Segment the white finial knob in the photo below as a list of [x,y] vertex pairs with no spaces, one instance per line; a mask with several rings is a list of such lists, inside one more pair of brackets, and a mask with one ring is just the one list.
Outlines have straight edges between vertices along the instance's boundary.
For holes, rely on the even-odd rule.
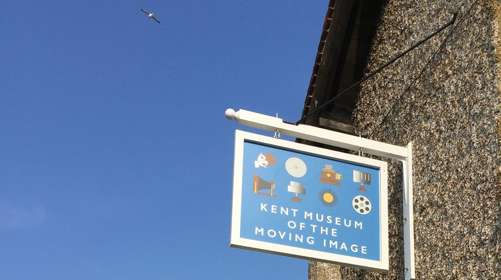
[[230,108],[229,108],[225,110],[225,117],[230,120],[235,120],[236,118],[236,113],[234,109]]

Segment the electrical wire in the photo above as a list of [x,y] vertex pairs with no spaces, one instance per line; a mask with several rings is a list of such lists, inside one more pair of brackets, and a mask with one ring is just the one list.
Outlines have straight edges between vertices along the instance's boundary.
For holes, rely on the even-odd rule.
[[[473,8],[480,0],[476,0],[470,7],[464,15],[458,20],[457,24],[453,25],[451,29],[448,34],[442,42],[437,50],[432,54],[423,67],[420,72],[411,82],[405,89],[395,100],[400,100],[417,82],[421,77],[425,71],[430,68],[431,63],[435,61],[436,56],[443,50],[447,42],[459,25],[460,26],[467,18],[471,17],[471,12]],[[378,125],[374,126],[374,128],[366,135],[369,137],[374,135],[374,132],[379,132],[382,126],[387,119],[390,114],[399,104],[403,104],[403,102],[394,102],[390,109],[386,112],[384,116],[381,120]]]
[[446,24],[442,26],[434,32],[416,43],[384,64],[374,71],[370,73],[361,79],[352,84],[346,88],[338,92],[335,96],[306,114],[298,121],[295,123],[297,124],[301,123],[309,117],[315,114],[320,112],[328,106],[334,103],[338,99],[362,83],[371,78],[383,70],[387,67],[392,64],[411,51],[418,47],[422,44],[438,34],[449,26],[455,23],[457,14],[454,14],[452,19]]

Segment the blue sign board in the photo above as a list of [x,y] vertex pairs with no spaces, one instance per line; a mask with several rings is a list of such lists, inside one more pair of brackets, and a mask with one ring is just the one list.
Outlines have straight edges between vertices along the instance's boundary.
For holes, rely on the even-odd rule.
[[385,162],[259,135],[236,131],[232,232],[231,245],[271,252],[382,270],[388,270],[387,192],[386,188],[387,174],[387,166]]

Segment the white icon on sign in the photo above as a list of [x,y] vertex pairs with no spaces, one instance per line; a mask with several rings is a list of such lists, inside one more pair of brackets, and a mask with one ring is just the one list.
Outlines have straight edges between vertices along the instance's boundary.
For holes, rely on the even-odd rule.
[[300,159],[295,157],[290,157],[285,163],[285,168],[289,175],[290,175],[296,178],[300,178],[304,176],[305,175],[307,171],[307,167],[304,161]]
[[277,162],[272,154],[266,154],[260,153],[254,163],[255,168],[263,167],[264,168],[274,165]]
[[288,192],[290,192],[294,194],[295,195],[291,200],[295,202],[300,202],[302,199],[298,196],[300,195],[304,195],[305,193],[305,188],[301,183],[293,181],[290,181],[289,185],[288,186]]
[[371,175],[368,173],[363,172],[358,170],[353,170],[353,181],[360,184],[360,188],[358,189],[362,192],[365,192],[366,190],[365,186],[369,185],[371,182]]
[[358,195],[354,197],[352,201],[352,206],[355,211],[360,214],[363,215],[369,214],[371,212],[372,206],[370,200],[366,197],[362,195]]

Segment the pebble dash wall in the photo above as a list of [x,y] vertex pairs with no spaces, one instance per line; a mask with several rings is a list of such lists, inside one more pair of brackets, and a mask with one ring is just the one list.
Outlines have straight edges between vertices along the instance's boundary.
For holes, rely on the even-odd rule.
[[[460,1],[422,0],[409,1],[389,0],[382,15],[369,58],[368,71],[373,70],[450,20],[454,13],[458,12],[457,22],[453,25],[376,76],[363,84],[356,111],[352,114],[356,132],[365,137],[398,145],[405,145],[412,140],[414,149],[414,209],[416,279],[501,279],[501,86],[501,33],[501,1],[489,0],[464,0]],[[390,271],[379,273],[322,263],[310,263],[309,280],[342,279],[404,279],[401,180],[401,172],[398,162],[390,162],[389,201]]]

